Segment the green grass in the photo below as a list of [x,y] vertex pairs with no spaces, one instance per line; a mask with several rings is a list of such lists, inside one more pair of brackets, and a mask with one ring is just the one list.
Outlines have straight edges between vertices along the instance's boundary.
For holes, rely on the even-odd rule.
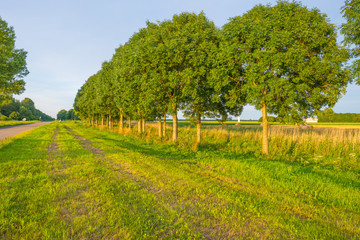
[[360,125],[360,122],[320,122],[316,123],[308,123],[311,125],[315,125],[313,126],[320,125]]
[[40,121],[0,121],[0,127],[12,126],[17,125],[21,125],[33,123],[38,122]]
[[0,147],[0,237],[7,239],[176,239],[259,239],[356,239],[360,237],[360,184],[358,171],[327,167],[321,165],[268,159],[250,152],[216,148],[209,142],[201,145],[196,152],[186,147],[178,146],[153,138],[141,140],[139,135],[125,136],[116,133],[89,128],[72,122],[49,124],[36,129],[22,137]]

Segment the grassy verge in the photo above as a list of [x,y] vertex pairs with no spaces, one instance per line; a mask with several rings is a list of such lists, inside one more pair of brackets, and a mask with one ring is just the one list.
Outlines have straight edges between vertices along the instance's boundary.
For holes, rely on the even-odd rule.
[[41,122],[39,121],[0,121],[0,127],[12,126],[17,125],[21,125],[33,123],[37,122]]
[[356,171],[337,168],[328,168],[317,165],[266,159],[248,152],[226,151],[210,147],[210,143],[201,146],[197,152],[154,139],[141,140],[136,136],[125,136],[115,133],[86,127],[73,123],[52,123],[34,130],[29,134],[0,148],[0,190],[3,199],[0,203],[0,237],[7,239],[57,239],[61,238],[94,239],[239,239],[247,238],[330,239],[356,238],[360,236],[360,182]]

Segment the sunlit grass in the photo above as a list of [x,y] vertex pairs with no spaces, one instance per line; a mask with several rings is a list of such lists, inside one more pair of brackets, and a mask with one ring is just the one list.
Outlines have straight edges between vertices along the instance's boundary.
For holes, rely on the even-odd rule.
[[[258,153],[260,137],[259,128],[219,129],[204,129],[204,142],[197,149],[193,149],[194,129],[187,127],[180,128],[178,144],[171,143],[171,128],[164,139],[156,138],[156,129],[148,126],[147,132],[139,135],[127,131],[127,136],[119,134],[117,129],[110,131],[86,127],[76,123],[65,122],[45,125],[20,138],[16,139],[0,148],[0,190],[2,197],[0,204],[0,237],[6,239],[238,239],[331,239],[358,238],[360,233],[358,225],[360,221],[360,184],[357,170],[337,164],[332,165],[320,163],[327,160],[329,156],[323,155],[316,160],[289,159],[290,153],[265,157]],[[355,139],[359,135],[345,135],[341,132],[314,132],[304,131],[294,132],[290,129],[273,128],[271,141],[283,146],[283,151],[296,150],[297,146],[284,145],[285,141],[301,141],[312,143],[317,139],[327,143],[329,149]],[[327,133],[343,140],[326,140]],[[324,145],[319,145],[314,148],[317,152]]]
[[0,127],[12,126],[17,125],[21,125],[33,123],[37,122],[41,122],[39,121],[0,121]]

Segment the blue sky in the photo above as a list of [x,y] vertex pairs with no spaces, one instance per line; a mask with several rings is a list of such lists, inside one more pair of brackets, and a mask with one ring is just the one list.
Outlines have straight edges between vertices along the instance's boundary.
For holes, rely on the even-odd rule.
[[[163,0],[143,1],[135,0],[131,1],[113,0],[98,1],[90,0],[63,0],[59,1],[37,0],[1,0],[0,15],[8,24],[14,27],[17,38],[16,42],[17,48],[24,48],[28,53],[27,63],[30,74],[25,78],[26,84],[26,90],[22,95],[14,97],[21,100],[26,97],[32,98],[37,108],[54,117],[62,109],[71,109],[77,91],[86,80],[90,76],[97,72],[101,67],[102,62],[111,58],[116,48],[127,41],[132,34],[144,27],[147,20],[154,22],[172,18],[173,14],[186,11],[198,13],[203,10],[207,17],[219,27],[226,23],[230,17],[238,16],[246,12],[257,4],[275,4],[277,1],[247,0],[224,0],[220,1],[210,0]],[[330,22],[339,26],[344,21],[340,13],[341,6],[345,4],[343,0],[303,0],[302,4],[311,8],[315,7],[329,16]],[[360,112],[360,86],[351,84],[348,88],[346,93],[334,108],[334,112]],[[242,119],[258,119],[262,114],[250,106],[246,106],[242,115]]]

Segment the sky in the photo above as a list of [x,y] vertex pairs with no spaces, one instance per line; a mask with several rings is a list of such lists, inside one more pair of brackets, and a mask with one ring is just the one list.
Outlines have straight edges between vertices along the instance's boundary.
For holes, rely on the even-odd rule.
[[[60,0],[56,1],[42,0],[1,0],[0,9],[0,17],[15,29],[16,37],[16,48],[27,50],[27,66],[30,74],[25,77],[26,89],[23,94],[13,96],[17,99],[21,100],[27,97],[32,99],[38,109],[53,117],[62,109],[68,110],[72,108],[74,99],[78,90],[89,77],[101,69],[102,62],[110,60],[116,48],[128,41],[131,36],[141,28],[146,27],[146,21],[154,22],[172,18],[173,15],[183,12],[192,12],[199,13],[203,11],[210,20],[214,21],[215,25],[220,27],[227,23],[230,18],[244,14],[257,4],[276,4],[274,0],[223,0],[219,1],[211,0],[158,0],[146,1],[134,0],[130,1],[118,0]],[[330,22],[339,27],[344,21],[340,12],[345,0],[302,0],[302,4],[310,8],[317,8],[328,16]],[[340,113],[360,113],[360,85],[350,84],[347,89],[347,93],[341,98],[333,109]],[[245,106],[241,119],[259,119],[262,113],[251,106]],[[339,41],[343,37],[339,35]]]

